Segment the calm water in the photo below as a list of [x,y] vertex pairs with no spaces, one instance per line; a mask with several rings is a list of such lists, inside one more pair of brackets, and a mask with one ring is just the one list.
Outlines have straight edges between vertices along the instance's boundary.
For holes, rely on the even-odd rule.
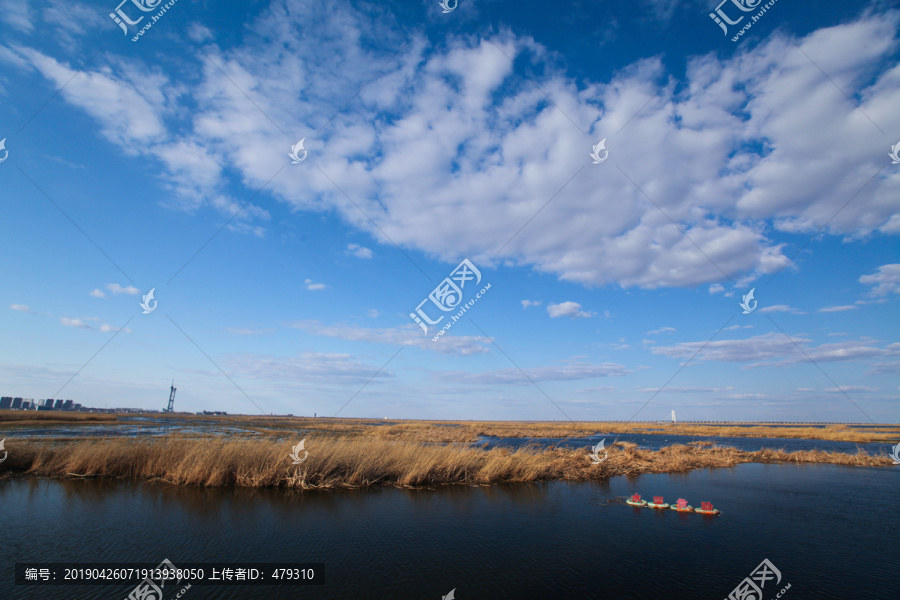
[[[0,552],[0,599],[123,600],[135,585],[28,588],[12,584],[12,563],[29,561],[134,562],[261,562],[322,562],[326,566],[318,575],[326,584],[313,587],[192,587],[183,599],[260,600],[333,599],[439,599],[455,587],[456,599],[532,598],[722,600],[766,557],[782,572],[781,586],[792,584],[782,599],[896,599],[900,561],[896,546],[900,533],[900,468],[854,468],[831,465],[745,465],[733,468],[613,479],[607,482],[526,484],[487,487],[449,486],[431,490],[384,489],[304,493],[223,489],[182,488],[117,481],[76,481],[20,480],[0,482],[0,525],[4,534]],[[681,495],[695,505],[708,499],[724,512],[720,518],[628,507],[620,501],[635,492],[672,501]],[[768,585],[764,599],[771,600],[778,590]]]
[[481,436],[478,443],[487,445],[488,449],[494,447],[503,447],[516,448],[532,444],[540,446],[556,446],[570,448],[587,448],[596,444],[605,438],[607,450],[616,440],[636,443],[641,449],[656,450],[668,446],[699,441],[709,441],[718,446],[735,448],[748,451],[757,451],[764,448],[785,450],[789,452],[795,451],[818,450],[855,453],[859,449],[870,454],[890,455],[892,445],[887,443],[864,443],[809,439],[777,438],[757,438],[691,435],[649,434],[602,434],[581,438],[508,438]]

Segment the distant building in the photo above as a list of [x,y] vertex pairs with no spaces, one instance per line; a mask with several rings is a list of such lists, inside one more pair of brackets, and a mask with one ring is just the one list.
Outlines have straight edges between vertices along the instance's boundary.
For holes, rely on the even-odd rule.
[[52,410],[53,406],[53,399],[46,399],[44,400],[40,400],[38,409],[43,411]]
[[80,411],[82,407],[83,406],[79,403],[75,403],[74,406],[73,410],[78,411]]
[[4,396],[5,397],[0,397],[0,409],[7,409],[11,408],[11,406],[13,398]]
[[70,399],[69,399],[64,402],[63,409],[68,411],[73,410],[74,402]]
[[22,405],[22,409],[25,410],[34,410],[35,408],[35,404],[33,400],[34,399],[24,399]]
[[62,399],[56,399],[55,401],[54,410],[62,410],[64,402]]
[[23,400],[21,397],[16,397],[18,398],[13,398],[11,408],[16,409],[21,409]]

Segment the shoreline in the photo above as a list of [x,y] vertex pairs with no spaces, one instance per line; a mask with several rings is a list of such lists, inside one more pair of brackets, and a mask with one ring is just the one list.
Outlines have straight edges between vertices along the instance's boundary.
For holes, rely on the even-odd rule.
[[[770,424],[760,423],[727,423],[591,422],[446,421],[393,419],[389,420],[351,418],[212,415],[134,413],[126,417],[152,418],[161,421],[196,426],[239,427],[264,436],[283,435],[295,436],[298,429],[314,434],[356,435],[370,438],[442,443],[476,443],[481,436],[517,438],[566,438],[618,434],[707,436],[720,437],[807,439],[861,443],[897,443],[900,439],[900,424],[823,424],[817,427],[801,423]],[[53,428],[59,426],[134,424],[131,420],[119,420],[119,414],[49,412],[33,414],[16,411],[0,411],[0,437],[15,433],[15,427],[29,426]]]

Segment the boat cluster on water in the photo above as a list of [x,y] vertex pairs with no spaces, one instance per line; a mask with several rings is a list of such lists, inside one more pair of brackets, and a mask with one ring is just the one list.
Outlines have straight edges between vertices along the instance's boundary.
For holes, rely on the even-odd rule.
[[641,499],[640,495],[635,493],[626,503],[632,506],[639,507],[646,507],[658,509],[669,509],[681,512],[694,512],[706,515],[711,515],[715,516],[721,514],[719,510],[714,508],[712,502],[701,502],[701,508],[696,509],[687,504],[687,499],[679,498],[675,504],[671,505],[664,502],[663,496],[654,496],[653,501],[649,502]]

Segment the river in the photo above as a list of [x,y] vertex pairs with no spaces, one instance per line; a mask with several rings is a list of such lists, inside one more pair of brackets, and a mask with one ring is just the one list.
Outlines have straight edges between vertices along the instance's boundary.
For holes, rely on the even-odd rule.
[[[315,574],[318,586],[191,586],[181,600],[412,599],[440,599],[452,590],[456,599],[532,598],[722,600],[766,558],[781,572],[781,582],[768,581],[763,598],[770,600],[788,584],[782,599],[895,599],[900,575],[897,541],[900,537],[900,468],[869,468],[828,465],[742,464],[732,468],[614,478],[608,481],[494,485],[489,487],[446,486],[425,490],[387,488],[304,492],[274,490],[183,488],[127,481],[14,479],[0,482],[0,526],[3,530],[0,599],[123,600],[135,584],[49,586],[13,585],[13,563],[81,562],[158,563],[167,558],[175,565],[198,562],[324,563]],[[631,507],[621,502],[636,491],[646,498],[660,494],[670,503],[683,496],[694,505],[710,500],[724,514],[715,517]]]

